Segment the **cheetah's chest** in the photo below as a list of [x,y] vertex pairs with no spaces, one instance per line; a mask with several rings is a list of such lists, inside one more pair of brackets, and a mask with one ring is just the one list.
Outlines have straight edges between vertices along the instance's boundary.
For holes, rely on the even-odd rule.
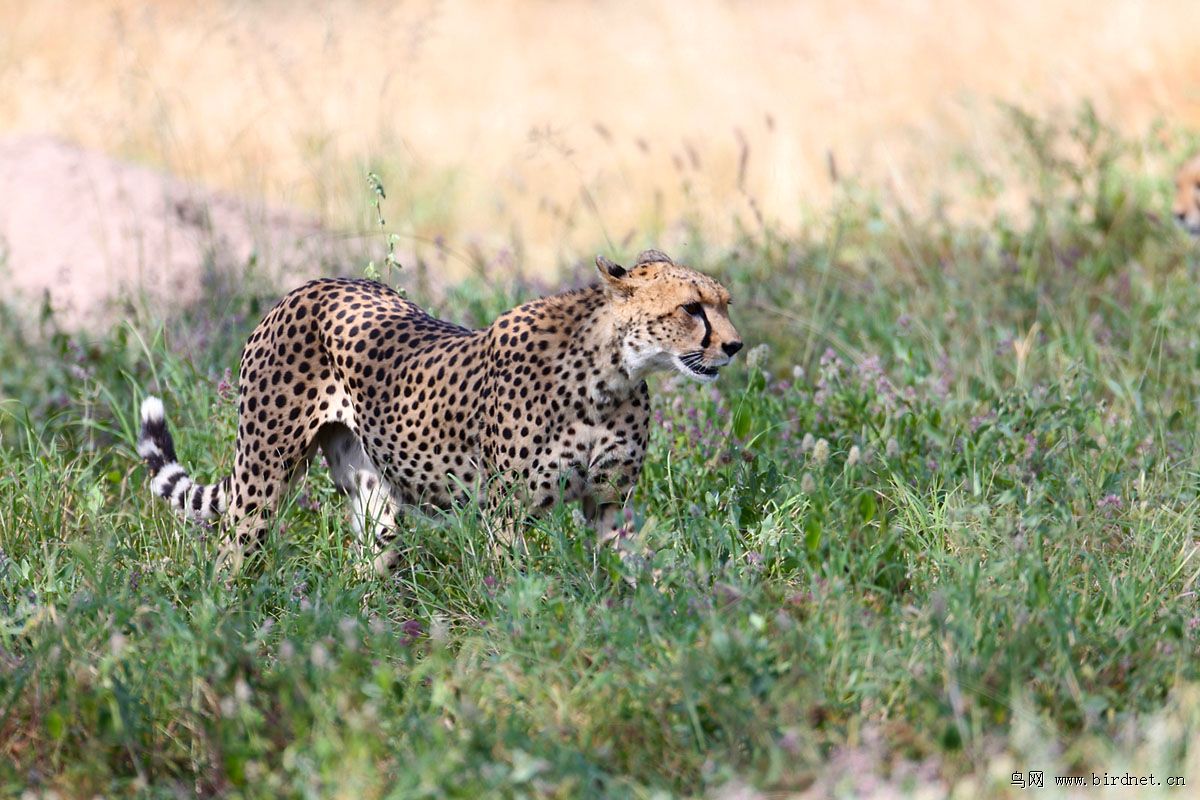
[[611,494],[613,486],[628,487],[637,478],[645,451],[648,423],[647,406],[638,395],[595,415],[561,415],[540,431],[546,436],[539,447],[531,450],[528,457],[511,460],[499,458],[500,467],[519,477],[528,499],[534,507],[546,507],[558,500],[568,501]]
[[567,501],[578,500],[595,492],[608,473],[607,466],[625,460],[636,447],[636,443],[624,432],[604,424],[596,425],[575,423],[566,427],[558,438],[549,445],[541,457],[533,459],[529,483],[535,505],[543,505],[560,498]]

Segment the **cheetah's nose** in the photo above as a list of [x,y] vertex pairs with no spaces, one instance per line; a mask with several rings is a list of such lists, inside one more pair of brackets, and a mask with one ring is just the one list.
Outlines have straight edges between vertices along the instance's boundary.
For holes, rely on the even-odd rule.
[[740,341],[735,341],[733,342],[728,342],[721,345],[722,349],[730,358],[743,348],[744,344]]

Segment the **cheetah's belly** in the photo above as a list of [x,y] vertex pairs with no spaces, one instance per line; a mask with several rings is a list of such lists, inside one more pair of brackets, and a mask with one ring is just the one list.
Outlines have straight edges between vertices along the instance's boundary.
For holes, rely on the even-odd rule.
[[483,474],[479,449],[471,441],[456,441],[449,438],[409,443],[412,447],[374,447],[365,443],[365,449],[387,483],[395,500],[400,504],[420,507],[447,508],[453,504],[462,502],[477,489]]

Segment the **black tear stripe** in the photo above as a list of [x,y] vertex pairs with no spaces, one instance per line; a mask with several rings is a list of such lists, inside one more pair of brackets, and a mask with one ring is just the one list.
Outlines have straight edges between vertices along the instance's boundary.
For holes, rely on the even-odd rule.
[[700,344],[702,348],[707,349],[711,342],[712,329],[703,307],[700,308],[700,316],[705,328],[705,333]]

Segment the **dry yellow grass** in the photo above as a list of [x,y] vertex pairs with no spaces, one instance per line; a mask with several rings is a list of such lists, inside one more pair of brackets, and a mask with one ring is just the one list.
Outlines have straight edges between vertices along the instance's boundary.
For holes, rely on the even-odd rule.
[[662,227],[687,209],[720,231],[734,212],[753,225],[758,210],[785,226],[830,193],[829,153],[842,175],[887,188],[900,202],[918,204],[950,180],[949,155],[964,151],[986,159],[1001,142],[992,100],[1000,98],[1043,112],[1072,108],[1084,96],[1128,130],[1141,130],[1158,114],[1183,125],[1200,123],[1200,12],[1194,0],[1105,0],[778,2],[410,2],[164,2],[148,4],[110,0],[0,0],[0,132],[51,132],[200,180],[316,210],[335,224],[365,224],[366,166],[383,167],[390,193],[389,224],[404,236],[477,241],[485,250],[513,241],[535,260],[548,261],[604,239],[671,237]]

